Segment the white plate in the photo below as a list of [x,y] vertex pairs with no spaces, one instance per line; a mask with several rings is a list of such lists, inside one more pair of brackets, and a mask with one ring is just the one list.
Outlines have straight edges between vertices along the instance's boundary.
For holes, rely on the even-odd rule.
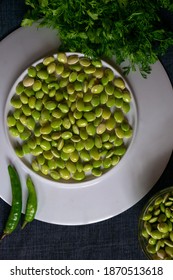
[[[123,139],[125,145],[127,149],[125,154],[117,165],[109,170],[105,169],[101,177],[94,177],[89,171],[86,175],[86,179],[81,182],[76,181],[72,179],[65,181],[66,180],[61,180],[57,182],[52,179],[48,176],[39,176],[42,174],[38,174],[38,180],[42,183],[46,179],[48,180],[47,183],[54,183],[58,187],[66,187],[67,184],[70,187],[79,187],[80,183],[80,187],[87,186],[90,184],[93,184],[92,179],[99,181],[104,177],[108,179],[111,173],[118,172],[117,171],[126,159],[129,153],[131,147],[134,142],[135,137],[137,128],[137,112],[136,103],[129,85],[124,77],[122,77],[120,73],[108,63],[102,60],[102,64],[104,68],[110,68],[113,72],[115,77],[120,77],[124,79],[125,84],[125,88],[130,92],[131,98],[130,106],[130,110],[126,115],[124,112],[124,115],[133,130],[133,134],[132,137]],[[25,69],[25,70],[17,79],[13,85],[8,95],[5,107],[4,114],[4,127],[6,138],[6,142],[9,143],[9,147],[14,158],[16,157],[15,148],[19,143],[22,143],[19,138],[12,137],[9,132],[9,129],[7,125],[7,117],[9,113],[14,109],[10,103],[11,99],[15,94],[16,88],[19,83],[27,76],[28,70],[29,69]],[[25,155],[24,157],[15,159],[18,160],[19,164],[23,163],[25,166],[25,168],[28,167],[28,172],[32,174],[33,171],[31,167],[31,163],[33,158],[31,155]],[[80,57],[84,57],[84,55],[80,53],[66,53],[67,57],[73,55],[77,55]],[[43,58],[31,64],[35,66],[43,62]],[[52,54],[56,59],[57,54]],[[58,185],[62,183],[63,181],[64,185]]]
[[[143,79],[138,72],[132,73],[127,77],[135,97],[138,111],[138,125],[136,137],[127,157],[117,172],[110,174],[109,178],[104,178],[99,182],[94,182],[84,188],[77,187],[75,188],[59,186],[45,182],[40,182],[37,177],[32,175],[33,180],[36,185],[38,196],[38,208],[36,219],[51,223],[66,225],[74,225],[87,224],[100,221],[117,215],[132,206],[142,198],[152,187],[159,178],[164,170],[167,164],[171,154],[173,146],[173,93],[171,84],[160,62],[157,62],[152,68],[152,73],[147,79]],[[0,195],[6,202],[11,203],[11,192],[9,178],[7,170],[8,163],[12,162],[16,167],[21,177],[23,188],[23,211],[26,202],[27,192],[25,185],[25,180],[28,170],[25,166],[21,166],[8,148],[6,141],[3,123],[3,116],[6,100],[12,86],[19,75],[32,63],[42,57],[48,54],[56,51],[60,43],[55,33],[49,29],[38,29],[34,27],[28,28],[21,28],[12,33],[0,43],[0,82],[1,88],[0,111],[0,129],[1,133],[0,152],[0,176],[2,180],[0,191]]]

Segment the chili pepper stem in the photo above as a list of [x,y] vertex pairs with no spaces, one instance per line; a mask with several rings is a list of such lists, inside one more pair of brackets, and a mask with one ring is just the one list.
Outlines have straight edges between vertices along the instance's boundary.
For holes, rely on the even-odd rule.
[[4,233],[1,237],[0,240],[1,241],[9,234]]
[[28,223],[27,221],[24,221],[22,226],[21,229],[24,229],[25,227]]

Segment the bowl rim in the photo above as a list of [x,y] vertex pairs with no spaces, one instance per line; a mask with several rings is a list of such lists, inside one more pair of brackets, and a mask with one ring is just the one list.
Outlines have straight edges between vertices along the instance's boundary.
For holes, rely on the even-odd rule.
[[146,239],[142,236],[141,232],[142,234],[143,225],[145,221],[142,220],[142,217],[146,212],[151,205],[156,199],[158,197],[161,195],[168,193],[168,192],[173,191],[173,185],[171,185],[159,190],[151,196],[147,202],[146,202],[141,211],[139,215],[138,226],[138,242],[142,251],[147,258],[151,260],[155,260],[150,253],[146,250],[146,245],[145,247],[146,241]]
[[[58,53],[53,52],[53,53],[43,57],[36,60],[31,64],[25,68],[12,85],[6,100],[6,103],[4,107],[4,122],[3,120],[4,126],[5,136],[9,147],[11,151],[13,160],[18,162],[18,164],[22,166],[28,172],[30,172],[40,180],[43,180],[49,183],[65,187],[65,186],[70,187],[85,187],[89,185],[92,185],[99,182],[104,179],[104,180],[109,179],[109,175],[110,176],[120,168],[124,161],[127,157],[131,149],[134,145],[135,139],[137,134],[138,122],[138,112],[137,105],[133,90],[130,84],[127,79],[116,66],[111,64],[103,59],[99,59],[103,63],[103,67],[108,67],[113,70],[114,74],[115,73],[125,81],[126,87],[130,92],[132,99],[131,103],[133,104],[133,114],[134,120],[133,133],[129,143],[125,155],[119,160],[118,164],[105,171],[100,177],[93,177],[90,179],[85,179],[81,181],[74,181],[70,182],[70,180],[57,180],[57,181],[50,177],[47,177],[42,174],[40,174],[33,170],[20,158],[16,154],[13,146],[10,139],[8,128],[6,121],[7,116],[9,111],[10,98],[14,95],[14,89],[17,85],[25,76],[29,67],[34,66],[38,64],[43,61],[43,59],[51,55],[56,58]],[[77,55],[80,57],[87,57],[83,53],[77,52],[63,52],[68,56],[73,55]]]

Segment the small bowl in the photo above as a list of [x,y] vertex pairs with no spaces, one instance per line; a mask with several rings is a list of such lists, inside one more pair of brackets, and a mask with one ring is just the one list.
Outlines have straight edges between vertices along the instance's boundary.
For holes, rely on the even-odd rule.
[[153,196],[151,198],[144,207],[140,215],[138,229],[138,237],[141,248],[143,252],[148,259],[157,260],[173,260],[173,185],[158,192]]

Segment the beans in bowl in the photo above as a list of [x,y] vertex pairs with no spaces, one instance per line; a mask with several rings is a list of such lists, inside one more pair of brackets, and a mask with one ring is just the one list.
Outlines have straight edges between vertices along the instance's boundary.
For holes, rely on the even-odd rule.
[[88,176],[97,177],[118,164],[121,159],[125,154],[127,149],[126,142],[133,136],[133,129],[128,120],[127,115],[130,110],[131,94],[126,85],[124,79],[120,76],[116,76],[111,68],[103,65],[102,61],[98,60],[93,60],[87,57],[76,54],[64,53],[57,53],[59,54],[46,57],[36,64],[28,68],[25,77],[17,84],[15,92],[10,101],[11,108],[8,113],[7,118],[8,129],[11,136],[16,139],[15,144],[15,151],[18,157],[22,158],[29,155],[31,156],[31,165],[32,169],[45,177],[53,179],[57,181],[64,180],[69,180],[82,181]]

